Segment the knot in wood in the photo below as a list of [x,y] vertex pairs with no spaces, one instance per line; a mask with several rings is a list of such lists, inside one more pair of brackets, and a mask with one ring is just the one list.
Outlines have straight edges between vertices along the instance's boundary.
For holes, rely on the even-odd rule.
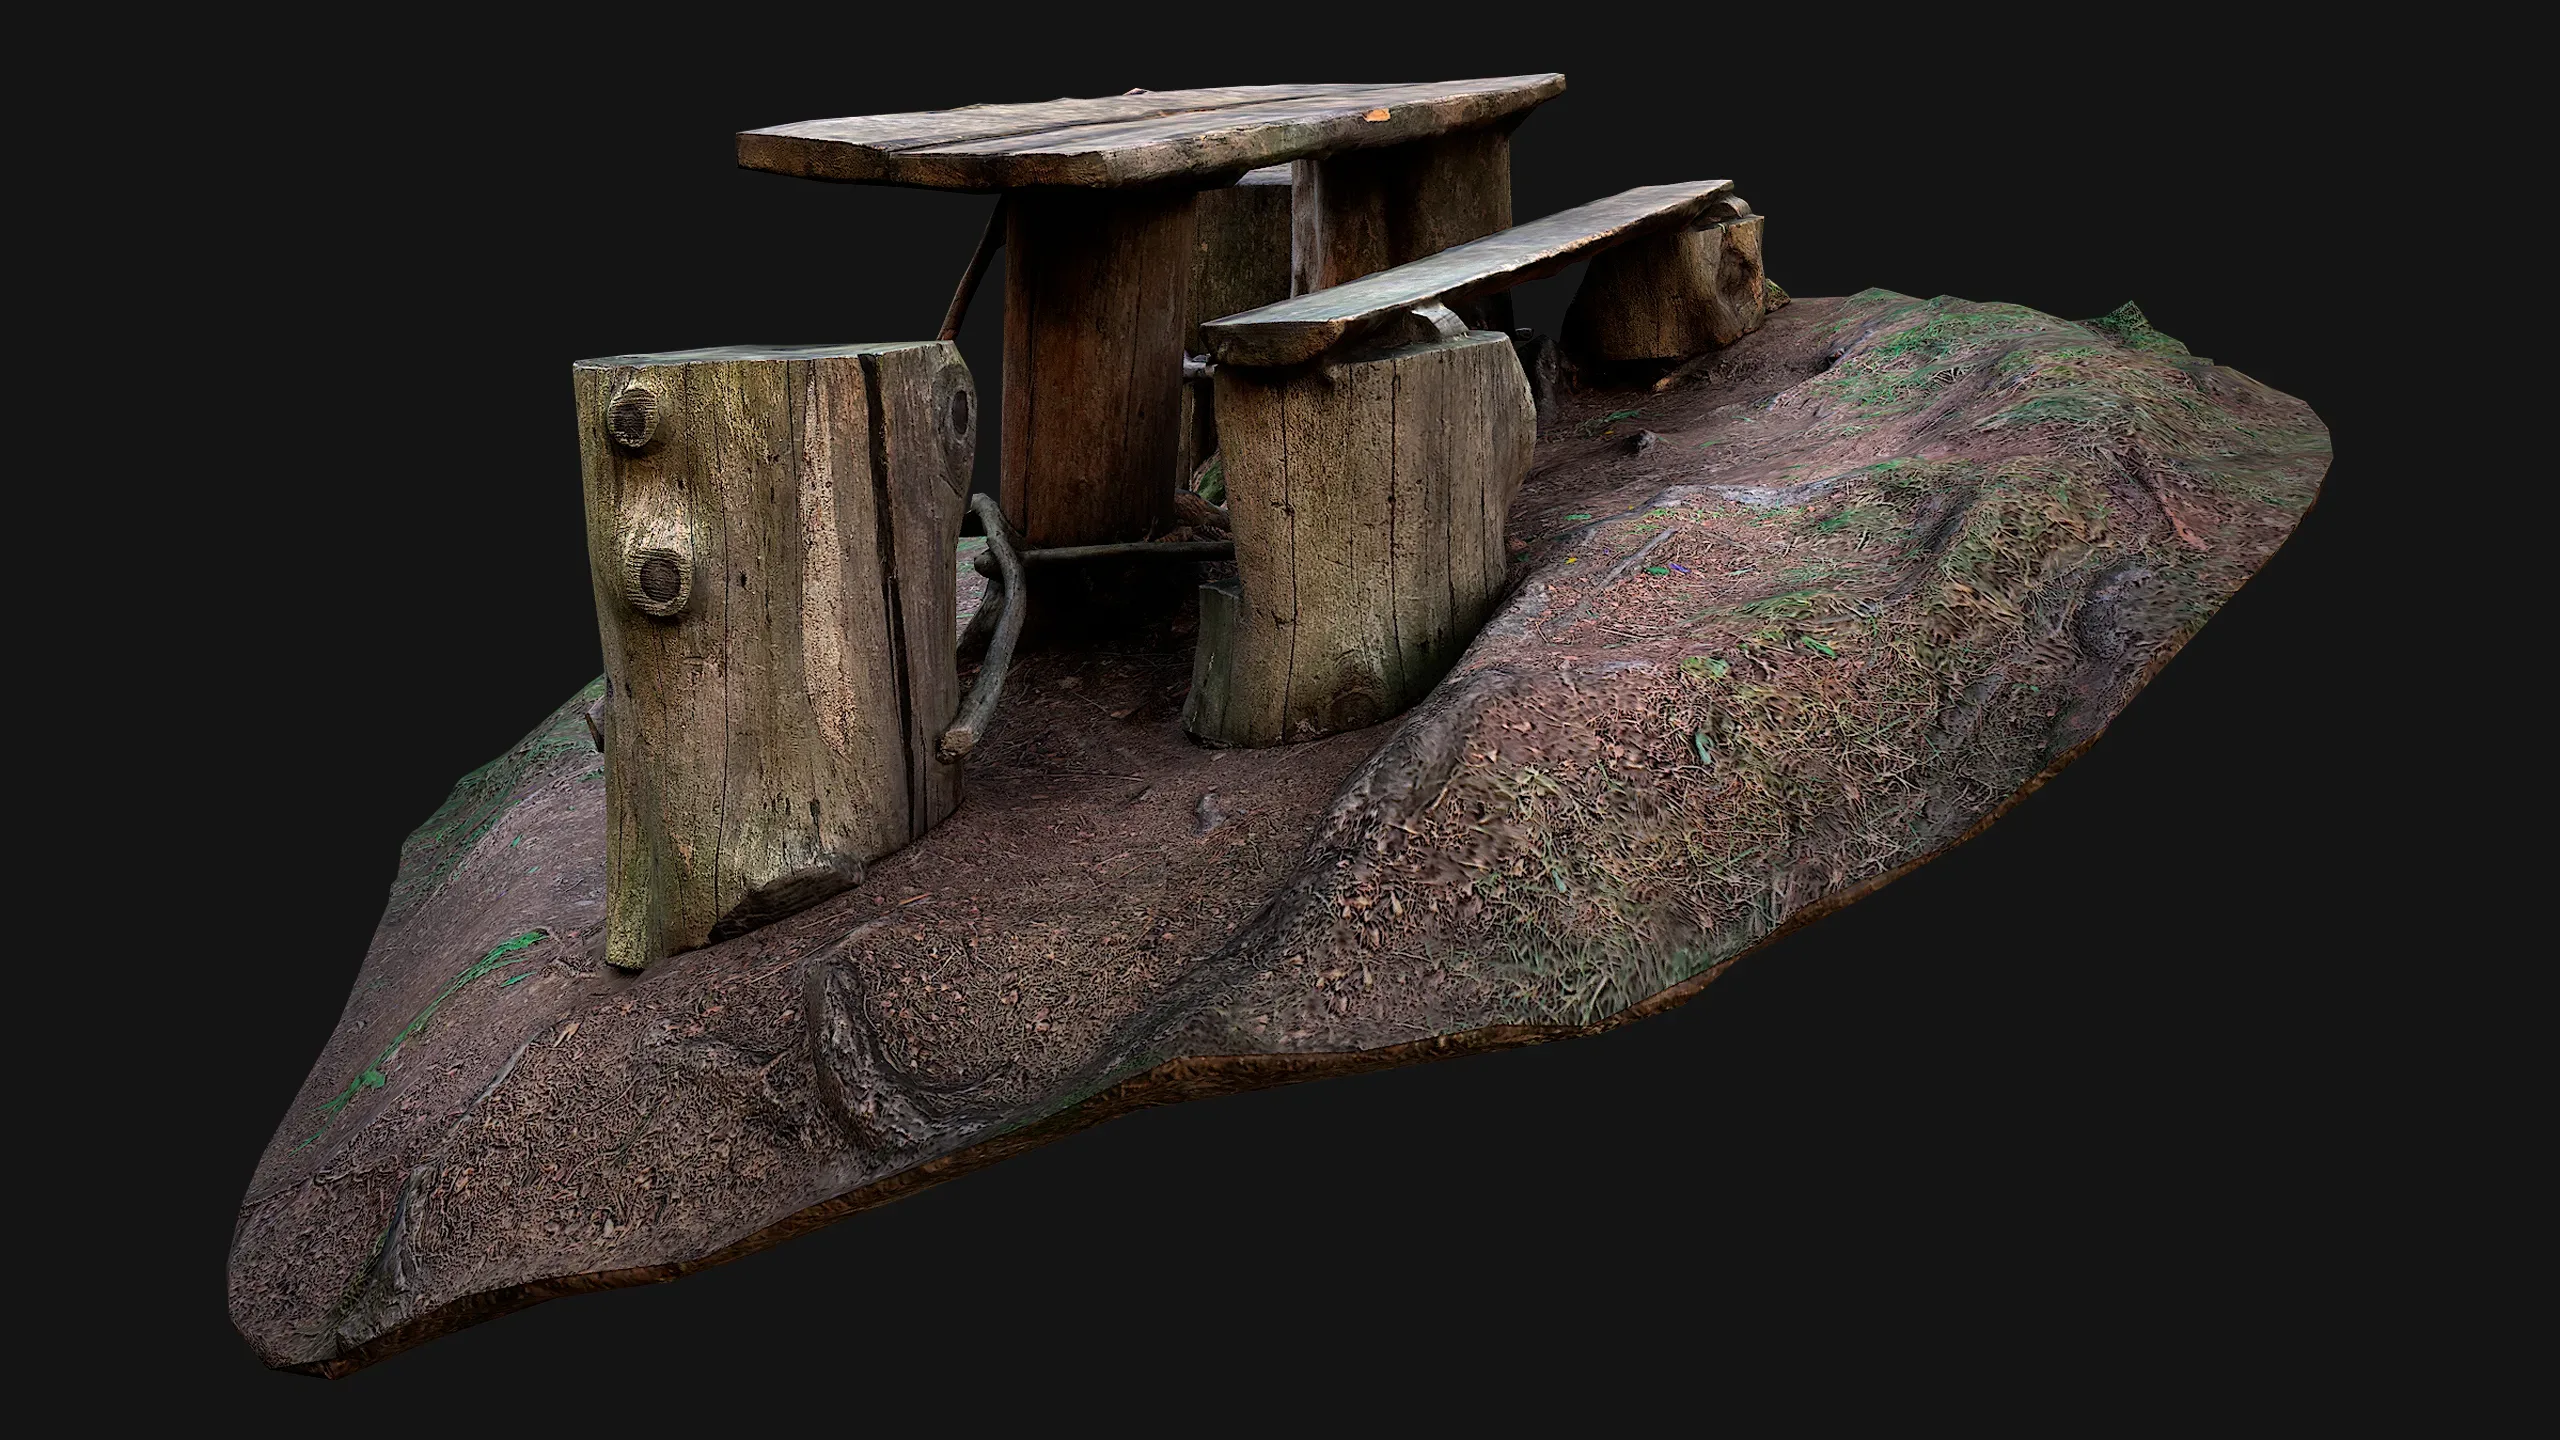
[[938,432],[945,462],[943,479],[954,495],[965,501],[974,464],[978,403],[967,367],[958,360],[955,346],[950,360],[935,375],[931,394],[929,420]]
[[681,614],[689,603],[692,586],[692,566],[687,556],[672,546],[642,542],[632,545],[626,552],[623,569],[624,597],[633,607],[649,615],[666,618]]
[[610,402],[607,415],[607,429],[614,441],[626,449],[635,451],[645,448],[655,435],[659,417],[659,400],[656,392],[646,385],[633,384],[625,387]]

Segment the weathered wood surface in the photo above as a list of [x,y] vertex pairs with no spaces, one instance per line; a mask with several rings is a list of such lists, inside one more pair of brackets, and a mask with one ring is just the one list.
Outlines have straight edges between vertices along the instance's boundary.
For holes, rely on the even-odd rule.
[[1291,166],[1275,166],[1251,172],[1232,185],[1198,191],[1194,197],[1194,238],[1185,347],[1189,354],[1207,353],[1198,327],[1204,322],[1286,299],[1290,295],[1294,182]]
[[1759,327],[1765,316],[1762,216],[1747,216],[1644,236],[1595,256],[1567,312],[1563,341],[1580,361],[1597,364],[1679,359],[1730,344]]
[[954,658],[955,575],[947,559],[956,540],[976,438],[976,392],[955,345],[928,342],[844,347],[734,348],[590,360],[575,367],[590,558],[607,671],[603,706],[610,875],[605,958],[628,970],[767,922],[858,883],[866,863],[919,838],[958,803],[960,772],[934,748],[959,701]]
[[970,753],[993,721],[1016,645],[1024,625],[1027,588],[1022,562],[1008,540],[1000,509],[991,496],[981,493],[972,495],[967,503],[983,527],[987,543],[978,560],[988,568],[990,585],[984,609],[996,615],[982,646],[973,647],[981,660],[976,678],[954,719],[938,740],[937,755],[944,761],[960,761]]
[[[1034,548],[1142,540],[1160,527],[1173,488],[1183,355],[1193,272],[1194,209],[1190,193],[1168,189],[1134,196],[1041,190],[1008,197],[1002,504],[1021,544]],[[1036,595],[1031,626],[1040,630],[1045,607]]]
[[1721,241],[1712,301],[1710,337],[1717,346],[1730,345],[1743,335],[1761,327],[1771,306],[1763,248],[1765,235],[1764,217],[1754,214],[1724,221],[1715,227]]
[[1307,294],[1425,257],[1509,227],[1512,222],[1510,127],[1499,123],[1394,147],[1343,152],[1296,161],[1292,294]]
[[1204,587],[1187,730],[1214,745],[1264,746],[1364,727],[1403,711],[1435,685],[1479,628],[1505,574],[1504,516],[1527,468],[1535,433],[1534,405],[1507,336],[1462,330],[1456,335],[1291,375],[1220,369],[1217,402],[1238,573],[1233,587]]
[[[673,1279],[772,1245],[1138,1107],[1588,1033],[1670,1009],[1776,939],[1948,851],[2085,750],[2242,583],[2292,583],[2260,569],[2319,496],[2329,436],[2308,407],[2182,348],[2129,313],[2072,323],[2024,307],[1874,293],[1797,300],[1683,386],[1570,394],[1511,516],[1529,546],[1495,615],[1441,686],[1400,724],[1296,746],[1211,751],[1183,735],[1166,679],[1181,650],[1027,654],[971,764],[969,800],[941,828],[874,866],[864,885],[787,920],[626,977],[604,968],[593,924],[604,890],[602,779],[577,696],[464,783],[411,840],[343,1013],[254,1168],[227,1261],[229,1316],[268,1365],[335,1374],[543,1299]],[[1639,404],[1662,443],[1631,458],[1606,418]],[[2167,932],[2206,922],[2160,899]]]
[[1351,84],[1224,87],[801,122],[742,132],[736,141],[742,167],[817,179],[973,190],[1045,186],[1109,188],[1165,182],[1222,183],[1249,170],[1336,150],[1398,144],[1513,117],[1563,92],[1562,74],[1542,74],[1418,84]]
[[1522,224],[1329,288],[1207,323],[1202,329],[1212,355],[1221,364],[1279,366],[1303,363],[1417,307],[1436,302],[1454,306],[1559,271],[1596,251],[1690,222],[1733,182],[1714,180],[1636,188]]
[[[1283,164],[1252,171],[1233,185],[1199,191],[1194,198],[1194,245],[1184,348],[1187,356],[1207,353],[1199,328],[1202,322],[1284,299],[1291,293],[1293,171]],[[1206,375],[1196,375],[1186,366],[1186,381],[1180,393],[1173,486],[1181,490],[1215,449],[1214,406]]]

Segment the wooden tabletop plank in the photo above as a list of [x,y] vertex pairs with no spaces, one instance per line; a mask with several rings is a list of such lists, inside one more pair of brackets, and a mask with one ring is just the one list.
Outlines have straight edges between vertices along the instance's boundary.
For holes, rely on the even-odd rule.
[[1217,109],[1276,100],[1302,99],[1352,88],[1348,86],[1257,85],[1093,98],[1068,98],[1039,102],[974,105],[954,109],[807,121],[744,132],[741,139],[752,136],[888,153],[959,141],[1029,135],[1073,125],[1148,118],[1178,112]]
[[677,351],[629,354],[577,360],[572,367],[576,369],[646,368],[702,363],[730,363],[743,361],[816,359],[880,354],[939,342],[927,340],[772,346],[754,345],[719,346]]
[[976,190],[1052,185],[1103,188],[1195,179],[1217,184],[1245,170],[1338,150],[1413,140],[1502,118],[1562,93],[1564,76],[1545,74],[1420,84],[1240,86],[805,122],[744,132],[737,136],[739,163],[747,168],[828,180]]
[[1202,335],[1217,363],[1272,366],[1304,362],[1405,312],[1427,304],[1461,302],[1555,272],[1596,251],[1651,232],[1688,223],[1734,184],[1727,179],[1639,187],[1452,247],[1416,261],[1205,324]]

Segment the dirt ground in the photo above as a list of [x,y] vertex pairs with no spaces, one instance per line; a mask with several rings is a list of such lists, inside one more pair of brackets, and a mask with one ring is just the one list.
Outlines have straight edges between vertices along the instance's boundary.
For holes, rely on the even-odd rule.
[[1737,346],[1670,375],[1591,376],[1565,396],[1510,518],[1514,576],[1494,621],[1425,704],[1377,728],[1265,751],[1198,747],[1178,724],[1192,663],[1185,617],[1100,648],[1020,656],[955,816],[842,895],[775,925],[625,976],[601,964],[602,768],[573,697],[507,755],[471,775],[403,849],[401,874],[340,1023],[262,1160],[240,1214],[229,1278],[234,1320],[271,1364],[336,1374],[472,1321],[563,1293],[677,1277],[1143,1104],[1581,1033],[1674,1005],[1767,938],[1851,900],[1971,834],[2087,745],[2301,519],[2328,464],[2327,432],[2306,408],[2153,332],[2134,311],[2073,323],[2012,306],[1870,293],[1790,304]]

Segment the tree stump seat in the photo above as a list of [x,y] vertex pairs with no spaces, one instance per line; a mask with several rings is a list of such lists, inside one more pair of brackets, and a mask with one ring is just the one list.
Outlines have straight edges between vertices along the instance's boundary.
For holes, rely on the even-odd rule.
[[999,655],[964,708],[957,678],[955,550],[967,497],[980,408],[971,375],[951,342],[732,348],[583,360],[574,366],[590,559],[606,669],[598,732],[606,800],[606,959],[627,970],[776,920],[858,883],[867,864],[923,836],[958,804],[965,756],[1002,680]]
[[1678,357],[1736,340],[1763,318],[1758,220],[1723,179],[1638,188],[1205,325],[1237,576],[1200,588],[1200,623],[1185,729],[1207,744],[1263,747],[1375,724],[1413,705],[1445,675],[1481,627],[1507,573],[1504,518],[1529,466],[1537,425],[1532,392],[1509,333],[1472,326],[1459,310],[1595,255],[1567,322],[1567,343],[1595,363]]

